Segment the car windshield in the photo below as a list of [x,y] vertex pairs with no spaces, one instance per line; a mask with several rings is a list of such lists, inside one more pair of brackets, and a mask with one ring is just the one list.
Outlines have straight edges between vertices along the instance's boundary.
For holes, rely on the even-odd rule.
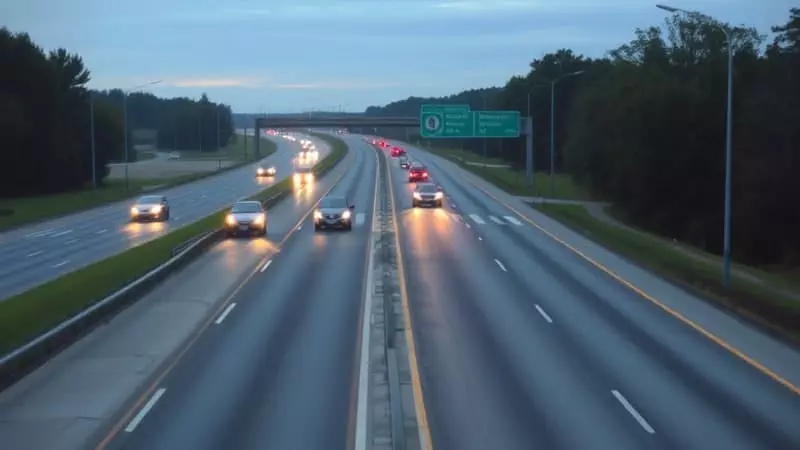
[[325,209],[343,208],[347,208],[347,203],[345,199],[340,197],[331,197],[327,198],[323,198],[320,202],[319,207]]
[[418,186],[417,187],[417,191],[423,193],[433,193],[437,192],[437,190],[435,186],[431,184],[423,184]]
[[140,198],[139,198],[137,202],[139,204],[149,204],[160,203],[163,199],[159,196],[144,196]]
[[235,203],[231,211],[233,213],[253,213],[262,211],[261,205],[256,202],[244,202],[240,203]]
[[302,174],[309,173],[311,172],[311,168],[298,168],[294,171],[297,173]]
[[410,170],[415,171],[424,171],[425,169],[424,167],[420,166],[415,166]]

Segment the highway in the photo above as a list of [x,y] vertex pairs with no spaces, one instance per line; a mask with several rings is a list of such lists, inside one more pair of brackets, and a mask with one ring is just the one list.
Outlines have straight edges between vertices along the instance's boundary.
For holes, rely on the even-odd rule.
[[282,242],[274,242],[277,248],[265,256],[258,272],[231,297],[211,328],[199,339],[161,382],[151,396],[158,395],[157,404],[138,422],[141,412],[123,419],[124,430],[105,438],[109,449],[190,449],[321,449],[332,450],[350,448],[357,376],[358,337],[375,185],[376,159],[374,151],[358,139],[350,139],[352,158],[343,176],[333,188],[332,194],[346,195],[356,207],[352,232],[334,231],[314,232],[311,214],[307,215],[293,232],[286,219],[309,207],[308,202],[295,205],[291,213],[271,214],[270,221],[281,221],[274,236],[290,233]]
[[[255,178],[254,163],[194,182],[161,191],[157,190],[149,193],[166,195],[171,205],[171,215],[169,223],[130,223],[129,210],[133,200],[123,201],[5,232],[0,234],[0,301],[117,253],[142,244],[177,228],[193,222],[227,206],[237,199],[254,194],[291,174],[293,166],[292,157],[299,144],[277,137],[269,137],[278,143],[278,150],[262,162],[276,166],[278,175],[273,178]],[[317,142],[321,160],[327,153],[327,146],[322,142]]]
[[[445,170],[429,153],[410,148],[411,157],[426,164],[435,181],[443,186],[448,198],[445,209],[412,209],[408,180],[395,163],[394,189],[399,201],[401,242],[408,286],[408,296],[433,447],[439,450],[535,449],[699,449],[800,449],[800,396],[641,297],[549,237],[455,173]],[[800,377],[800,356],[796,349],[778,344],[762,349],[765,356],[787,360],[787,376]]]

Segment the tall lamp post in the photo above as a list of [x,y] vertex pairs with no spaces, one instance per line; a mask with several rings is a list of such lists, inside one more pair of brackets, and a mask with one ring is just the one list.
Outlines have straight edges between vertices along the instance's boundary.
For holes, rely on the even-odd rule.
[[727,94],[725,144],[725,176],[724,199],[724,221],[723,244],[723,286],[728,289],[730,285],[731,255],[731,224],[732,220],[731,213],[732,179],[732,132],[733,66],[734,56],[733,43],[730,29],[708,16],[699,12],[659,4],[655,7],[671,13],[681,13],[700,18],[717,27],[724,33],[728,49],[727,72]]
[[555,197],[554,179],[555,175],[554,169],[555,149],[555,87],[558,82],[566,78],[580,75],[584,73],[584,70],[581,70],[562,75],[561,77],[555,79],[550,82],[551,91],[550,112],[550,194],[551,198]]
[[124,154],[125,158],[124,173],[125,183],[124,181],[125,190],[127,191],[129,187],[129,180],[128,171],[129,159],[127,111],[127,97],[129,93],[143,88],[149,86],[161,83],[164,80],[157,80],[135,86],[122,91],[123,93],[123,117],[124,139]]

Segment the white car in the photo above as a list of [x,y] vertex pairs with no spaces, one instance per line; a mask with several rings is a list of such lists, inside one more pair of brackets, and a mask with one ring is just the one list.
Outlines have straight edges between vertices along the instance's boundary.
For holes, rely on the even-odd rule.
[[181,159],[181,155],[179,152],[175,151],[170,153],[167,158],[169,160],[177,160]]

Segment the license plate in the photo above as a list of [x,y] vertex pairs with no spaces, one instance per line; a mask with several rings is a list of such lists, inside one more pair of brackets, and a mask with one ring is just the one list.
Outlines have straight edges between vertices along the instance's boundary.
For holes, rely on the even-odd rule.
[[249,227],[246,225],[240,225],[239,228],[241,230],[247,230]]

